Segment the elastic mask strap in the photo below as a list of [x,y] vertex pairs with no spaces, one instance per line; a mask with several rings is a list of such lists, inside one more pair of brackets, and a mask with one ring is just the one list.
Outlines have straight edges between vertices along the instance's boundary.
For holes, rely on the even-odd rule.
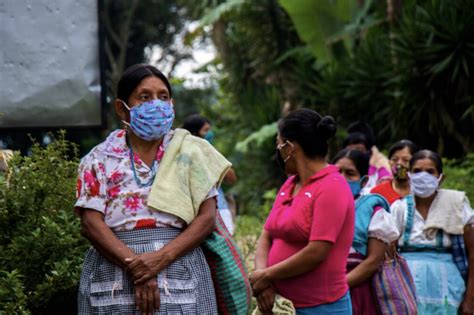
[[444,175],[442,172],[439,176],[438,181],[438,186],[440,184],[444,176]]
[[291,150],[287,157],[284,160],[285,164],[292,156],[292,154],[294,150],[294,146],[290,141],[286,140],[285,143],[285,145],[288,144],[291,146]]
[[[123,100],[119,99],[118,99],[125,107],[130,113],[130,108]],[[129,123],[124,120],[121,121],[125,124],[125,125],[129,127],[131,126],[130,123]]]
[[125,107],[128,111],[130,111],[130,107],[123,101],[124,100],[118,99]]
[[366,184],[366,183],[368,180],[369,179],[367,175],[362,176],[359,180],[359,183],[361,187]]

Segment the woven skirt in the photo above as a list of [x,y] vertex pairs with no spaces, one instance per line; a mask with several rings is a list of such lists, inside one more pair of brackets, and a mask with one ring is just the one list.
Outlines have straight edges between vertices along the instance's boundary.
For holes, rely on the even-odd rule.
[[[210,271],[202,250],[198,247],[171,264],[158,274],[157,278],[160,294],[160,309],[153,314],[217,314],[216,298]],[[78,314],[141,314],[136,308],[133,283],[123,269],[102,257],[95,249],[91,247],[86,254],[83,269],[81,276],[78,297]],[[160,250],[164,245],[178,236],[183,231],[173,228],[155,228],[116,232],[116,236],[137,254],[156,251]]]

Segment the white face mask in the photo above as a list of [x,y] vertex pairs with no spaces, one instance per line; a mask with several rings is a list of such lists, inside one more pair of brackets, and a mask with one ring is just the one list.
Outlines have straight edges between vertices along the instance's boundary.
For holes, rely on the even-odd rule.
[[441,178],[442,180],[442,175],[438,178],[428,173],[423,171],[424,172],[412,173],[409,174],[411,192],[419,197],[425,198],[430,196],[434,194],[438,188]]

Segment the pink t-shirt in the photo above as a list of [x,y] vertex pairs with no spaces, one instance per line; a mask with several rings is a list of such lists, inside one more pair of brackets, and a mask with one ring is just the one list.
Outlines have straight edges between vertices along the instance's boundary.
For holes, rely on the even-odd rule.
[[346,279],[346,264],[354,233],[354,202],[352,194],[346,179],[340,174],[335,166],[330,165],[313,175],[301,189],[296,196],[291,197],[296,181],[295,176],[289,178],[280,189],[264,228],[271,235],[272,243],[268,258],[268,267],[285,260],[305,247],[311,241],[330,241],[333,245],[326,259],[309,272],[298,276],[274,282],[276,290],[279,294],[291,300],[298,307],[307,307],[330,303],[339,299],[348,291],[348,285]]

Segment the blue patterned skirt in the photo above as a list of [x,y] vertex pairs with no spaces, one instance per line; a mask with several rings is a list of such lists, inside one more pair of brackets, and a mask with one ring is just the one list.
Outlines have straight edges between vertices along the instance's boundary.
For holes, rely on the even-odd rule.
[[[210,270],[201,248],[196,248],[170,265],[157,275],[157,279],[160,292],[161,309],[153,314],[217,314],[216,298],[211,276]],[[86,254],[83,270],[81,275],[78,299],[78,314],[141,314],[136,309],[133,283],[126,273],[118,266],[110,262],[100,255],[95,249],[91,247]],[[138,254],[148,252],[157,251],[180,234],[181,230],[173,228],[156,228],[154,229],[141,229],[129,231],[116,232],[117,237]]]

